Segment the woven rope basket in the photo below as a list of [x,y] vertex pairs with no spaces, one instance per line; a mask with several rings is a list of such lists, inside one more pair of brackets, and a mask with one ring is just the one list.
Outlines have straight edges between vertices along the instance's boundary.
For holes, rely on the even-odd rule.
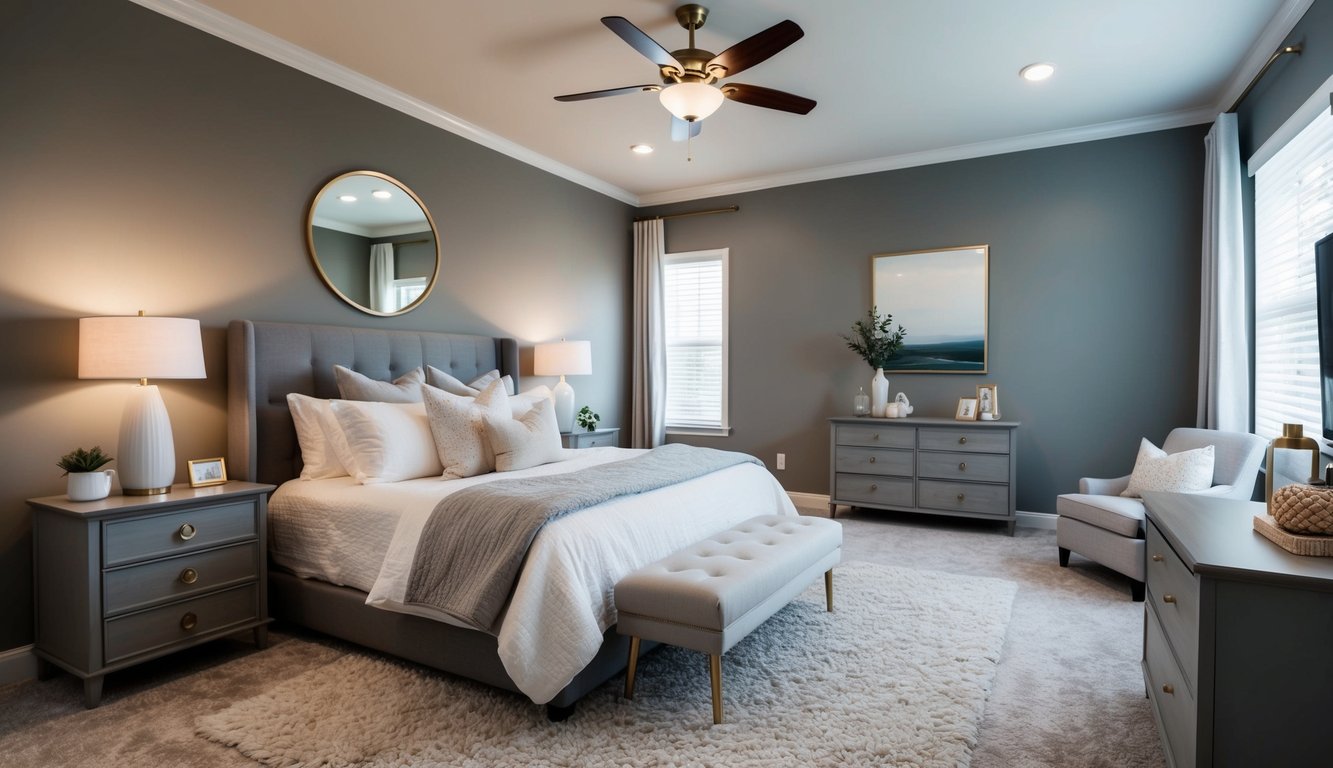
[[1295,533],[1333,535],[1333,488],[1312,486],[1299,484],[1292,484],[1275,491],[1270,504],[1270,511],[1276,522],[1283,529]]

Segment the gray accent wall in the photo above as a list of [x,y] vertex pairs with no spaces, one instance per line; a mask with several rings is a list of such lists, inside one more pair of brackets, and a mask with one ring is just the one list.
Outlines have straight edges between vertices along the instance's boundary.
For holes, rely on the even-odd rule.
[[[73,447],[99,444],[115,452],[120,414],[131,382],[80,381],[76,377],[78,316],[146,313],[199,318],[203,325],[207,380],[158,382],[174,424],[179,482],[187,459],[225,454],[225,325],[235,318],[511,335],[523,344],[523,370],[530,370],[532,343],[564,337],[592,340],[595,374],[573,381],[579,402],[593,405],[612,426],[627,412],[630,207],[271,61],[128,2],[0,2],[0,166],[6,183],[0,186],[0,341],[4,363],[0,382],[0,650],[32,641],[30,515],[23,499],[65,491],[55,460]],[[346,306],[322,285],[305,251],[306,206],[329,178],[352,169],[377,169],[400,179],[419,194],[437,221],[443,246],[441,280],[422,308],[395,318],[374,318]]]
[[[1333,0],[1315,0],[1302,18],[1287,36],[1283,42],[1303,44],[1303,51],[1299,56],[1287,55],[1278,60],[1237,109],[1242,161],[1248,159],[1333,72]],[[1328,95],[1324,96],[1324,105],[1328,108]]]

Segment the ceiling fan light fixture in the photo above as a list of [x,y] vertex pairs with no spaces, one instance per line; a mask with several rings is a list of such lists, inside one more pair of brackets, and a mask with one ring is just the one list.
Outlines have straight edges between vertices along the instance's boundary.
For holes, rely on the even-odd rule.
[[714,113],[721,105],[725,98],[721,90],[709,84],[685,82],[669,85],[661,91],[659,98],[663,106],[676,117],[687,122],[702,120]]
[[1033,63],[1021,69],[1020,74],[1024,79],[1033,82],[1038,82],[1043,81],[1051,77],[1054,73],[1055,69],[1054,65],[1047,63]]

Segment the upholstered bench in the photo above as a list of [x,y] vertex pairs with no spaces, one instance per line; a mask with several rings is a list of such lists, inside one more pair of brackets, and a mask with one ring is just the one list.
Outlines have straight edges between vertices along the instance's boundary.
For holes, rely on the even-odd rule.
[[632,573],[618,582],[613,593],[618,615],[618,633],[631,637],[625,693],[626,698],[633,698],[637,660],[642,638],[692,649],[709,654],[714,723],[722,723],[721,655],[792,600],[823,572],[825,579],[827,610],[833,611],[832,568],[840,562],[842,536],[841,525],[831,520],[801,516],[770,515],[753,518]]

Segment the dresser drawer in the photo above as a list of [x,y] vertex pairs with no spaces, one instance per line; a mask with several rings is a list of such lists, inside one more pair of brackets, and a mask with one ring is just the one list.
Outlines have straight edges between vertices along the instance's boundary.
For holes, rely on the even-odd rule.
[[838,446],[836,450],[835,467],[837,472],[882,475],[891,475],[911,477],[913,473],[914,453],[908,450],[881,449]]
[[239,625],[254,624],[258,619],[258,586],[254,584],[175,603],[105,621],[104,663],[109,664],[124,659]]
[[1197,678],[1199,634],[1199,593],[1198,580],[1178,556],[1151,520],[1147,525],[1146,542],[1146,598],[1157,613],[1164,635],[1177,656],[1191,690],[1196,690]]
[[1010,434],[1008,430],[953,428],[921,428],[919,432],[919,449],[924,450],[941,450],[986,453],[1010,453]]
[[259,572],[259,549],[257,541],[243,544],[134,565],[106,571],[103,576],[103,612],[107,616],[142,608],[166,601],[255,580]]
[[909,479],[901,479],[842,473],[836,475],[835,497],[838,501],[906,507],[913,506],[913,482]]
[[911,449],[915,447],[916,429],[908,427],[889,427],[871,423],[863,425],[851,425],[841,424],[836,427],[836,441],[838,445],[900,448]]
[[921,480],[917,482],[918,490],[918,505],[925,508],[1009,517],[1009,489],[1008,485],[981,484],[927,480]]
[[1179,768],[1189,768],[1195,765],[1197,730],[1197,704],[1164,636],[1155,608],[1150,607],[1146,612],[1145,651],[1145,668],[1146,684],[1161,726],[1171,763]]
[[104,566],[108,567],[126,563],[208,548],[256,537],[256,523],[257,511],[255,502],[247,501],[198,508],[167,514],[106,523],[103,528]]
[[1008,455],[999,455],[939,452],[922,452],[919,456],[918,476],[943,479],[1007,483],[1010,475]]

